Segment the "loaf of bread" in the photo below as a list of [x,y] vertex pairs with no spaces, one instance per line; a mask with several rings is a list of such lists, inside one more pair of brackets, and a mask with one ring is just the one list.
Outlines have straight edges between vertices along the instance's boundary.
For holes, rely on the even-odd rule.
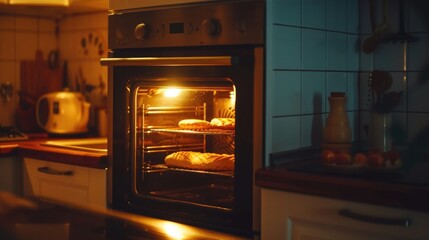
[[235,118],[213,118],[210,123],[212,127],[217,127],[222,128],[233,129],[235,126]]
[[198,119],[184,119],[180,121],[179,120],[178,126],[179,124],[179,128],[188,129],[201,129],[210,128],[211,126],[210,122],[204,120]]
[[179,151],[166,156],[165,161],[166,165],[170,167],[174,167],[190,169],[196,170],[213,171],[226,171],[233,170],[234,166],[235,158],[233,154],[226,154],[206,153],[187,151]]

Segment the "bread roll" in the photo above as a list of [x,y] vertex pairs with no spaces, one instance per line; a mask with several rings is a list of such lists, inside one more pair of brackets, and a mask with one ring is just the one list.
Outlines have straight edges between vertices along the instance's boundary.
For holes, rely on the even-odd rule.
[[180,151],[168,155],[165,159],[166,166],[197,170],[214,171],[226,171],[234,169],[234,163],[235,159],[233,154],[224,154],[208,153],[204,153],[188,151]]
[[180,121],[179,120],[178,126],[179,124],[179,128],[188,129],[201,129],[210,128],[211,125],[210,122],[204,120],[198,119],[184,119]]
[[213,118],[210,123],[212,127],[217,127],[231,129],[235,128],[235,118]]

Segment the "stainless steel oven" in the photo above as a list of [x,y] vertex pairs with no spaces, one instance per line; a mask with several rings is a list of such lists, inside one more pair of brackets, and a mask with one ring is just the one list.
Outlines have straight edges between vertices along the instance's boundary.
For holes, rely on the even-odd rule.
[[[109,175],[109,202],[111,208],[168,219],[190,224],[252,236],[259,231],[259,193],[254,184],[254,172],[262,163],[263,128],[264,16],[265,8],[264,1],[231,1],[206,4],[192,4],[173,7],[116,12],[109,15],[109,57],[101,60],[101,64],[109,67]],[[177,157],[186,156],[185,166]],[[177,165],[169,162],[169,158],[182,163]],[[192,125],[180,125],[188,120]]]

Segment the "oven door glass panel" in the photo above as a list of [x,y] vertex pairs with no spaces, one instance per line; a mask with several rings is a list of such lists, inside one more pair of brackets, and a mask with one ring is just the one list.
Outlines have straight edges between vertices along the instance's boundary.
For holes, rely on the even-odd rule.
[[[176,80],[168,79],[160,81],[136,81],[131,88],[131,126],[136,126],[131,129],[132,159],[133,193],[140,197],[168,201],[179,202],[227,210],[231,210],[234,200],[234,166],[228,170],[209,167],[204,167],[200,164],[182,167],[166,164],[165,158],[169,155],[180,152],[193,161],[208,155],[223,156],[233,160],[235,156],[235,87],[229,78],[221,79]],[[203,120],[209,123],[215,118],[221,118],[228,122],[227,126],[208,125],[204,127],[189,126],[185,127],[179,125],[180,120],[193,119]],[[176,86],[175,82],[181,82],[180,86]]]

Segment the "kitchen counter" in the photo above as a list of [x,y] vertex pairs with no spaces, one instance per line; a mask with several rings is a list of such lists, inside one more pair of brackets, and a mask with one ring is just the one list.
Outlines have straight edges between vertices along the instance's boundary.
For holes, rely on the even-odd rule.
[[102,239],[210,239],[244,239],[239,237],[215,231],[198,228],[191,226],[149,217],[136,215],[108,209],[85,208],[68,205],[61,205],[53,203],[44,199],[31,199],[38,207],[34,210],[19,210],[7,215],[0,215],[0,239],[10,240],[27,239],[57,239],[82,240],[89,239],[93,240]]
[[18,154],[23,157],[29,158],[33,158],[62,163],[75,165],[94,168],[98,168],[102,169],[107,167],[107,155],[108,154],[104,153],[66,149],[41,145],[44,141],[52,140],[52,138],[43,137],[41,138],[30,138],[30,140],[16,141],[12,142],[0,142],[0,157],[5,156],[11,154]]
[[416,167],[423,177],[414,179],[417,181],[404,182],[386,181],[391,174],[397,174],[393,172],[374,172],[368,175],[366,173],[360,174],[353,172],[331,172],[328,170],[309,170],[304,167],[300,169],[286,164],[277,167],[258,169],[255,177],[256,185],[265,188],[307,194],[352,201],[372,204],[397,208],[407,209],[424,212],[429,212],[429,185],[427,182],[427,177],[429,170],[429,165],[425,163],[422,167]]

